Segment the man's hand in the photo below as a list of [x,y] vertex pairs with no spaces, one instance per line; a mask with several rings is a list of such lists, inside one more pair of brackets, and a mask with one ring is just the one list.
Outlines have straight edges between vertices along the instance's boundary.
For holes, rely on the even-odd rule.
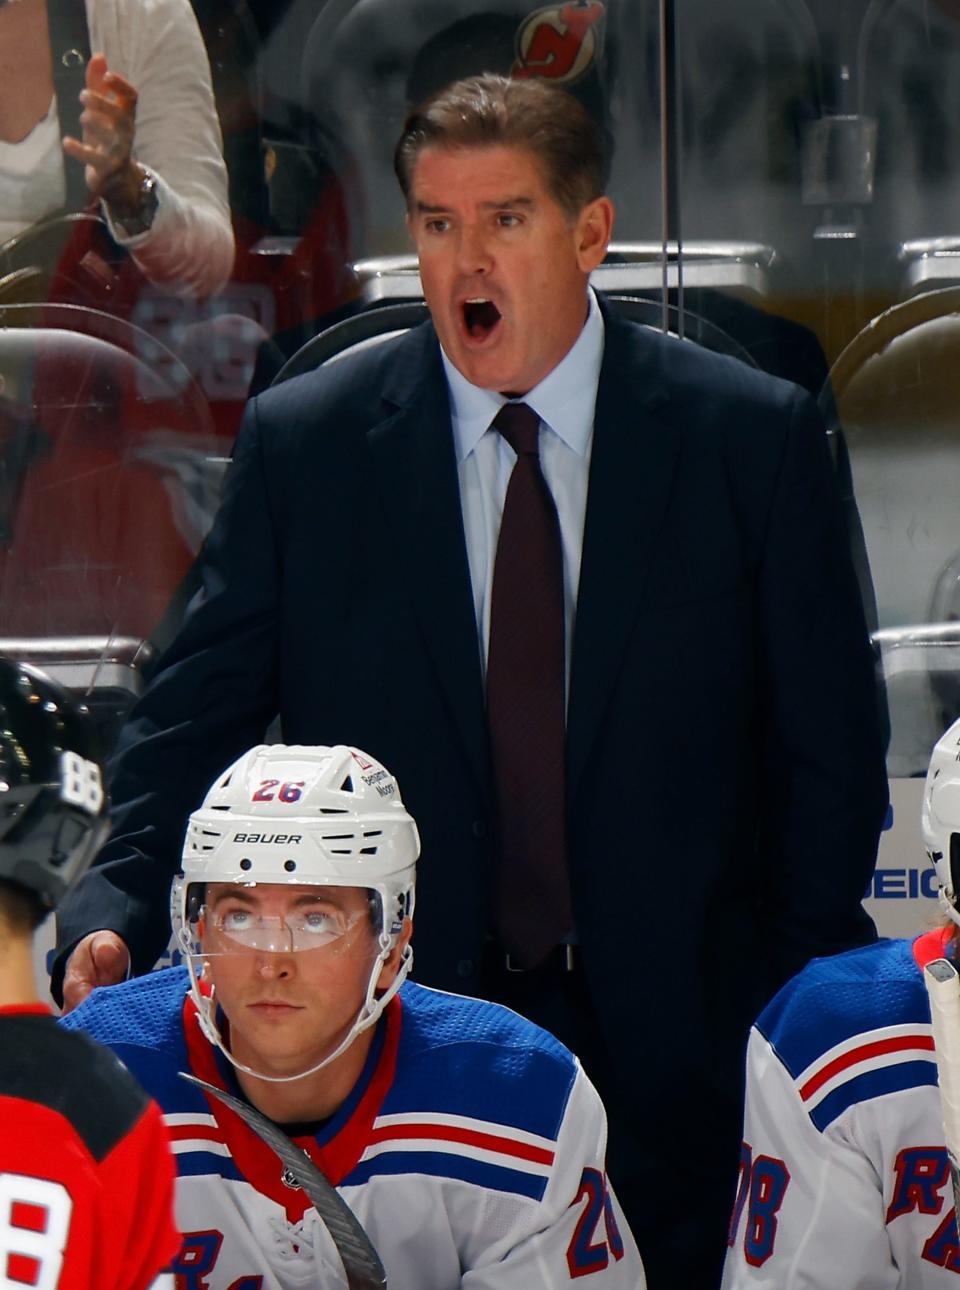
[[137,90],[121,76],[110,71],[105,56],[99,53],[92,56],[87,66],[84,89],[79,95],[83,110],[79,119],[83,129],[82,141],[69,136],[63,139],[64,153],[85,165],[86,185],[94,195],[102,196],[114,206],[135,205],[143,172],[132,157]]
[[130,954],[126,945],[119,935],[109,930],[101,930],[87,935],[76,946],[67,963],[63,984],[64,1014],[80,1004],[94,988],[118,983],[126,979],[130,964]]

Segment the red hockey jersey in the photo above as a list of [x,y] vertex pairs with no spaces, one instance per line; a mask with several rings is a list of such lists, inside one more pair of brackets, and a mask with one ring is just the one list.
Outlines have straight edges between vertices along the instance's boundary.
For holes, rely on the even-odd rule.
[[173,1219],[173,1167],[166,1132],[157,1108],[113,1054],[81,1035],[58,1027],[45,1006],[0,1008],[0,1284],[57,1290],[144,1290],[171,1284],[169,1278],[156,1279],[180,1245]]

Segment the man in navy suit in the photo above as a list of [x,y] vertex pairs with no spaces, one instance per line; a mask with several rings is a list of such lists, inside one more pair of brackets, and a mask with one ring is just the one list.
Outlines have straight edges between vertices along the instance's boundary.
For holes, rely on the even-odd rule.
[[[113,768],[114,836],[61,920],[56,981],[72,1005],[93,986],[149,969],[168,936],[167,893],[184,821],[220,767],[257,739],[278,710],[286,743],[345,742],[370,748],[394,768],[423,835],[416,976],[430,985],[497,997],[555,1031],[581,1056],[610,1113],[610,1171],[656,1290],[710,1290],[718,1277],[736,1168],[745,1037],[758,1008],[806,961],[874,938],[859,902],[872,869],[887,798],[871,656],[821,422],[809,397],[790,384],[617,318],[588,288],[588,275],[604,257],[614,214],[602,186],[601,143],[588,115],[567,95],[541,82],[484,77],[453,85],[409,118],[396,157],[432,323],[267,392],[249,405],[220,513],[201,558],[202,588],[123,734]],[[522,400],[538,421],[539,491],[549,498],[562,555],[561,806],[542,817],[565,832],[553,881],[569,904],[555,944],[523,958],[503,929],[504,748],[515,750],[486,696],[499,531],[517,454],[492,423],[505,402]],[[580,1234],[592,1259],[616,1257],[598,1222]],[[558,779],[553,771],[523,791],[520,806]]]

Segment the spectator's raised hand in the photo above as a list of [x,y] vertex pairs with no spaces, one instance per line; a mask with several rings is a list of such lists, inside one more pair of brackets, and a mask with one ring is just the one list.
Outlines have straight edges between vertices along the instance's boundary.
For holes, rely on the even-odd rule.
[[67,135],[62,142],[66,154],[84,165],[86,182],[91,192],[108,200],[112,206],[135,205],[143,172],[132,156],[137,98],[137,89],[121,76],[111,71],[103,54],[98,53],[91,58],[87,66],[85,87],[79,96],[83,109],[80,120],[83,130],[82,141]]

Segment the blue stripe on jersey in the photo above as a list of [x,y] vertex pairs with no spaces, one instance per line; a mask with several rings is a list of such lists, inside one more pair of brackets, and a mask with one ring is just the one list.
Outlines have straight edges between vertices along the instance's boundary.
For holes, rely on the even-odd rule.
[[881,1067],[850,1078],[827,1096],[809,1112],[811,1120],[821,1132],[852,1105],[893,1093],[926,1085],[937,1086],[936,1064],[931,1053],[931,1061],[921,1060],[900,1063]]
[[174,1157],[178,1176],[183,1177],[219,1177],[230,1181],[247,1182],[245,1175],[239,1170],[232,1157],[225,1156],[201,1150],[180,1152]]
[[[511,1127],[555,1142],[557,1138],[578,1071],[572,1054],[551,1035],[509,1011],[486,1002],[429,990],[408,981],[401,987],[402,1013],[396,1074],[379,1114],[449,1114],[479,1121],[508,1134]],[[185,969],[175,967],[94,993],[62,1022],[69,1028],[83,1029],[115,1051],[166,1112],[210,1112],[203,1094],[177,1077],[177,1070],[190,1070],[180,1015],[189,980]],[[414,1172],[478,1179],[485,1186],[540,1198],[545,1187],[544,1178],[441,1153],[426,1153],[423,1159],[436,1162],[432,1168],[420,1167]],[[374,1172],[406,1172],[410,1165],[373,1165]],[[220,1171],[224,1157],[215,1157]],[[385,1153],[392,1161],[398,1153]]]
[[920,972],[913,958],[911,940],[883,940],[869,946],[832,957],[813,960],[779,992],[758,1019],[757,1029],[766,1038],[794,1079],[836,1045],[873,1030],[896,1025],[930,1024],[929,1006]]
[[542,1199],[548,1180],[544,1175],[531,1174],[447,1153],[390,1151],[362,1162],[338,1185],[342,1188],[365,1184],[375,1176],[422,1175],[459,1180],[490,1190],[522,1195],[535,1200]]
[[519,1129],[555,1142],[577,1074],[574,1057],[555,1037],[510,1011],[484,1001],[428,990],[408,981],[402,988],[403,1015],[395,1081],[384,1101],[380,1114],[412,1113],[451,1114]]

